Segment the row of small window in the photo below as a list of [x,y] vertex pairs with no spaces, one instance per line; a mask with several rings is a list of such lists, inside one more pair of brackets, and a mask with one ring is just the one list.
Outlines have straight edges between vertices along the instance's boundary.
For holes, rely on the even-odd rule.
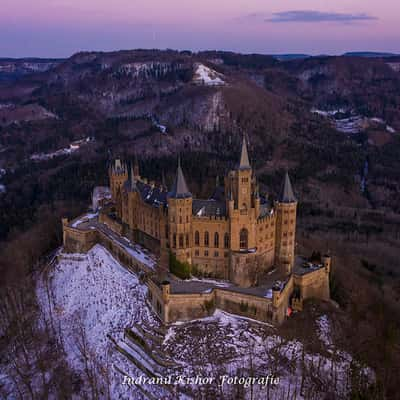
[[[186,242],[186,247],[188,247],[190,246],[189,241],[189,234],[185,234],[187,235],[180,234],[179,237],[179,248],[183,248],[184,246],[184,242]],[[176,248],[177,246],[177,235],[175,234],[173,234],[173,248]]]
[[[204,252],[204,257],[209,257],[209,252],[210,251],[206,250]],[[199,250],[195,250],[195,256],[200,256],[200,252]],[[217,251],[215,251],[213,256],[215,257],[219,257],[219,252]],[[228,252],[224,252],[224,256],[225,258],[228,257]]]
[[[204,234],[203,242],[205,247],[209,247],[210,243],[210,236],[208,231],[207,230]],[[214,247],[218,249],[220,242],[219,233],[215,231],[214,236]],[[196,231],[195,234],[194,240],[196,246],[200,246],[200,235],[199,231]],[[225,232],[224,237],[224,248],[229,248],[229,234]]]
[[293,236],[293,232],[287,232],[289,233],[285,232],[283,233],[283,237],[292,236]]
[[[284,220],[284,224],[288,224],[288,220]],[[290,223],[293,224],[294,222],[293,218],[291,221],[290,219]]]

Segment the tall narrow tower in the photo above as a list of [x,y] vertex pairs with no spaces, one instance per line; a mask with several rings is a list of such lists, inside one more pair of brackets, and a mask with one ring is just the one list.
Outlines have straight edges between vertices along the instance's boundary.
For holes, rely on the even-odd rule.
[[291,273],[294,261],[295,243],[296,218],[297,204],[297,200],[294,195],[294,194],[288,173],[286,171],[279,198],[275,203],[275,210],[277,214],[276,219],[276,229],[275,252],[275,263],[287,274]]
[[169,236],[169,242],[172,253],[176,255],[177,259],[182,262],[186,262],[191,263],[191,255],[192,239],[191,235],[192,217],[192,195],[189,191],[184,177],[179,159],[175,180],[171,190],[168,194],[168,214]]
[[237,196],[238,208],[241,210],[249,210],[252,206],[251,202],[251,198],[252,170],[249,160],[246,140],[244,135],[243,137],[240,160],[237,172],[237,177],[238,181],[237,190],[238,191]]
[[128,168],[126,164],[119,159],[116,159],[111,165],[109,169],[109,175],[110,187],[112,198],[116,205],[117,214],[119,218],[121,218],[122,210],[122,188],[123,184],[127,181],[128,177]]

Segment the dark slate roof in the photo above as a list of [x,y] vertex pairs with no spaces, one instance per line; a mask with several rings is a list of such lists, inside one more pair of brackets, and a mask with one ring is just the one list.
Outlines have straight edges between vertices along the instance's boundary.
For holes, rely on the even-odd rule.
[[260,213],[259,218],[261,218],[271,213],[271,208],[269,204],[267,203],[263,203],[261,204],[260,205]]
[[136,185],[144,202],[157,207],[161,205],[167,205],[167,191],[161,191],[160,187],[152,187],[151,185],[138,181]]
[[251,169],[251,168],[248,155],[246,139],[245,140],[245,136],[243,136],[242,144],[240,161],[239,165],[239,169]]
[[290,203],[298,201],[294,195],[294,194],[290,180],[288,173],[286,171],[279,198],[279,202],[284,203]]
[[214,191],[214,192],[211,197],[212,200],[221,201],[221,202],[225,200],[225,192],[224,187],[221,186],[217,186]]
[[192,208],[192,212],[194,216],[226,216],[226,206],[224,201],[217,201],[213,199],[207,200],[193,199]]
[[[140,181],[136,181],[134,190],[138,191],[141,197],[144,202],[155,207],[162,205],[167,206],[167,191],[163,190],[158,186],[157,187],[153,187],[150,185]],[[132,191],[132,186],[131,188],[132,182],[129,180],[127,180],[124,185],[124,186],[127,191]]]
[[186,183],[182,170],[180,163],[180,158],[178,161],[178,166],[176,175],[174,183],[171,190],[168,194],[170,197],[175,198],[184,198],[191,197],[192,195],[189,190]]

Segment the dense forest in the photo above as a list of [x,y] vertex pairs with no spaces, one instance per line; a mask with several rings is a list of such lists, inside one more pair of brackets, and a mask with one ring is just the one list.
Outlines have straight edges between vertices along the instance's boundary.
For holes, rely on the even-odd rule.
[[[179,154],[189,187],[197,198],[212,195],[217,177],[222,178],[237,161],[242,134],[248,137],[250,157],[264,197],[271,202],[276,198],[283,173],[288,168],[299,201],[298,252],[330,251],[335,259],[331,282],[332,297],[340,306],[344,345],[376,371],[377,381],[373,393],[354,393],[354,398],[397,398],[396,372],[400,364],[400,267],[399,263],[400,229],[400,75],[390,68],[386,60],[351,57],[327,57],[280,61],[268,56],[215,52],[135,51],[109,53],[79,53],[38,73],[23,73],[0,79],[0,169],[0,184],[6,188],[0,195],[0,315],[2,322],[0,349],[6,349],[15,342],[18,358],[27,357],[23,366],[16,366],[16,381],[29,388],[29,368],[40,376],[54,367],[62,371],[52,384],[56,386],[61,398],[70,398],[69,389],[80,382],[62,361],[61,346],[54,337],[54,327],[36,325],[40,314],[35,298],[35,280],[62,242],[61,217],[74,217],[89,208],[93,187],[108,183],[107,165],[117,155],[128,161],[138,157],[142,175],[160,182],[164,174],[168,187],[172,183]],[[340,109],[347,116],[363,118],[359,130],[348,134],[338,130],[336,119],[310,111],[314,108],[326,112]],[[199,62],[224,77],[224,86],[194,85],[192,77]],[[73,152],[70,146],[90,137]],[[47,387],[43,387],[42,398],[46,398]],[[300,317],[288,324],[302,323]],[[49,157],[60,149],[68,150]]]

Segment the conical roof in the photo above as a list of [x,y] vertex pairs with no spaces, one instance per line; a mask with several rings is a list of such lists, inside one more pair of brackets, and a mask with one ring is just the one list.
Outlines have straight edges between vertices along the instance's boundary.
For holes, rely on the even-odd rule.
[[244,135],[243,137],[242,144],[240,161],[239,165],[239,169],[251,169],[251,168],[248,155],[247,145],[246,140]]
[[135,191],[137,188],[135,179],[134,168],[133,164],[131,162],[130,177],[130,187],[131,191]]
[[169,197],[176,198],[182,198],[191,197],[192,195],[189,191],[184,177],[180,162],[180,157],[178,160],[178,166],[176,175],[174,183],[170,192],[169,193]]
[[279,202],[284,203],[290,203],[298,201],[294,195],[288,172],[286,171],[282,187],[279,198]]

